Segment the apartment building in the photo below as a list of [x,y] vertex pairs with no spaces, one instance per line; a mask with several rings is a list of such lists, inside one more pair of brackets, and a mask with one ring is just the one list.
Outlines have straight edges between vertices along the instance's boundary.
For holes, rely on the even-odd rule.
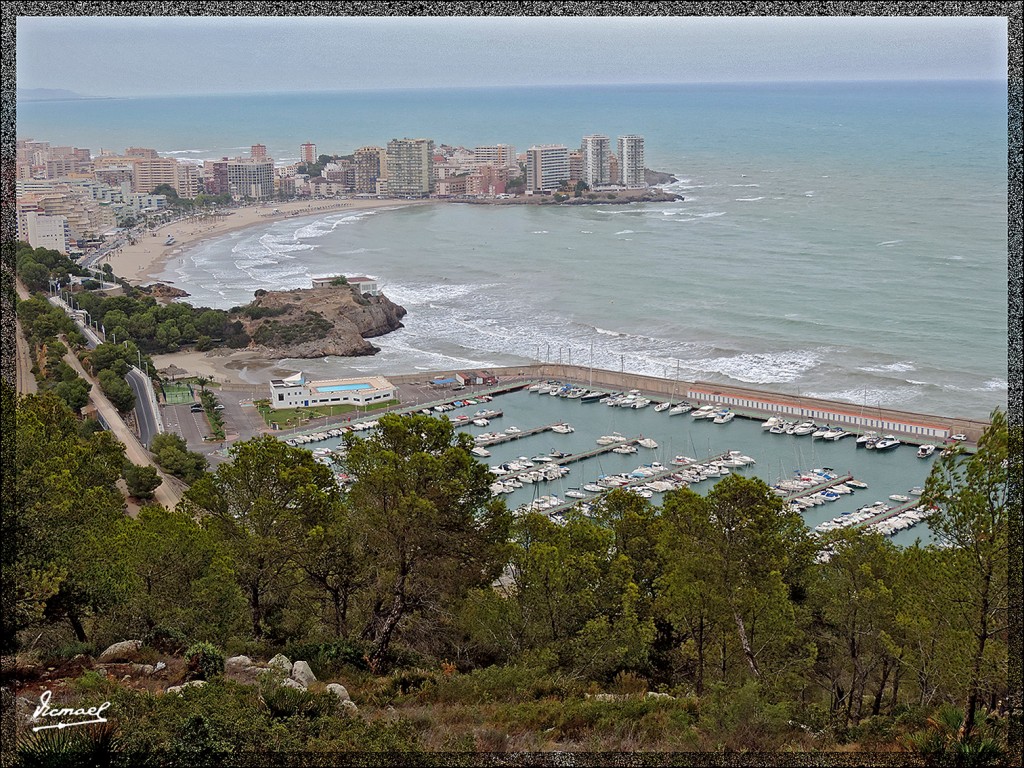
[[583,137],[581,145],[582,165],[582,176],[576,177],[584,181],[592,188],[603,185],[609,184],[611,180],[609,164],[611,149],[609,137],[602,135],[591,135]]
[[415,139],[394,139],[388,142],[387,149],[388,195],[392,197],[426,197],[434,191],[434,140],[421,138]]
[[316,144],[308,142],[300,145],[300,158],[302,163],[307,164],[312,164],[316,163],[317,159]]
[[642,188],[647,186],[645,181],[644,138],[638,135],[627,135],[618,137],[618,151],[619,167],[622,185],[628,188]]
[[258,143],[250,146],[250,157],[255,160],[265,160],[268,158],[267,149],[265,145]]
[[237,158],[233,159],[223,158],[215,161],[206,161],[203,166],[205,190],[211,194],[229,194],[235,199],[249,198],[257,200],[272,197],[274,193],[274,164],[272,159]]
[[66,255],[70,251],[71,239],[71,231],[66,217],[60,215],[50,216],[34,211],[28,211],[26,215],[26,224],[24,236],[19,235],[19,239],[24,239],[34,248],[45,248],[58,251]]
[[526,189],[531,192],[549,192],[557,189],[570,178],[569,173],[569,153],[567,147],[563,145],[546,144],[532,146],[527,151],[527,182]]
[[387,178],[387,151],[384,147],[372,146],[366,146],[355,150],[353,159],[355,170],[355,176],[354,189],[357,194],[377,194],[377,184],[378,180]]
[[474,162],[481,165],[488,165],[498,167],[517,167],[515,146],[504,144],[493,145],[477,146],[473,151]]

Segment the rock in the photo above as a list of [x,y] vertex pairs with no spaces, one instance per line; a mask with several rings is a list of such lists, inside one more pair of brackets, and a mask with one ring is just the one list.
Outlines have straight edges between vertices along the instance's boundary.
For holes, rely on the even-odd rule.
[[142,640],[126,640],[109,646],[101,653],[97,660],[100,662],[116,662],[131,661],[131,656],[141,648],[142,644]]
[[155,665],[154,669],[154,673],[162,670],[166,668],[166,663],[162,661],[160,661]]
[[676,698],[670,695],[671,694],[650,691],[646,695],[647,698],[668,699],[673,699]]
[[279,669],[283,672],[286,677],[289,676],[292,670],[293,666],[292,662],[285,656],[279,653],[272,658],[268,663],[268,667]]
[[150,676],[155,672],[155,668],[153,665],[145,664],[132,664],[131,667],[133,673],[144,676]]
[[269,667],[257,664],[247,656],[242,655],[231,657],[225,661],[225,677],[244,684],[253,684],[257,682],[259,675],[268,670]]
[[305,661],[296,661],[292,666],[290,677],[298,682],[305,688],[311,683],[316,682],[316,678],[309,666]]
[[285,678],[280,684],[285,687],[294,688],[300,690],[306,690],[306,687],[302,684],[291,678]]
[[201,687],[207,683],[203,680],[194,680],[177,686],[173,686],[166,689],[166,693],[181,693],[185,688],[196,687]]
[[343,685],[336,683],[331,683],[326,686],[328,691],[332,693],[343,703],[347,701],[351,701],[351,698],[347,690]]
[[358,713],[358,707],[354,702],[349,699],[341,702],[341,705],[344,710],[353,715]]

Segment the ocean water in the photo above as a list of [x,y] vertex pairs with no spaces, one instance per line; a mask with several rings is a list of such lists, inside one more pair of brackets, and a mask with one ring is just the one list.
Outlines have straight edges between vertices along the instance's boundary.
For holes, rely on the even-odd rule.
[[310,277],[338,273],[372,275],[388,296],[408,309],[405,328],[373,342],[383,351],[372,358],[283,361],[317,376],[561,361],[691,380],[730,383],[949,416],[982,417],[1007,401],[1007,257],[1006,84],[935,82],[448,90],[51,102],[18,105],[18,136],[91,147],[151,146],[173,157],[197,159],[240,154],[259,141],[280,161],[296,160],[300,143],[313,140],[321,152],[340,152],[402,136],[426,136],[451,145],[562,143],[573,147],[589,133],[645,135],[646,165],[679,178],[667,188],[686,197],[677,203],[545,208],[438,204],[369,213],[337,213],[267,224],[196,246],[168,265],[164,278],[191,293],[191,303],[226,308],[248,302],[256,289],[308,288]]

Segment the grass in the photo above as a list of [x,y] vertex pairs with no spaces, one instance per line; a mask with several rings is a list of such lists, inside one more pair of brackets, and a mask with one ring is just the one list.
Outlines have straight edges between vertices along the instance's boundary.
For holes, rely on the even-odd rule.
[[274,409],[266,405],[258,404],[257,409],[269,426],[279,429],[288,429],[305,425],[317,419],[327,419],[348,414],[356,415],[371,414],[382,409],[390,408],[400,405],[400,400],[391,400],[376,405],[372,410],[348,404],[325,406],[293,408],[289,409]]

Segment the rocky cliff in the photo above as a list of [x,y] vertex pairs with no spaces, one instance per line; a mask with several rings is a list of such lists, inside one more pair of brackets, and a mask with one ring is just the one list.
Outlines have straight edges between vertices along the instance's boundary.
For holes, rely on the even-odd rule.
[[258,292],[253,302],[233,313],[233,319],[241,322],[252,339],[251,348],[271,357],[313,358],[331,355],[342,356],[372,355],[380,350],[365,339],[383,335],[402,327],[401,319],[407,311],[384,296],[359,295],[351,286],[341,285],[320,288],[273,292]]

